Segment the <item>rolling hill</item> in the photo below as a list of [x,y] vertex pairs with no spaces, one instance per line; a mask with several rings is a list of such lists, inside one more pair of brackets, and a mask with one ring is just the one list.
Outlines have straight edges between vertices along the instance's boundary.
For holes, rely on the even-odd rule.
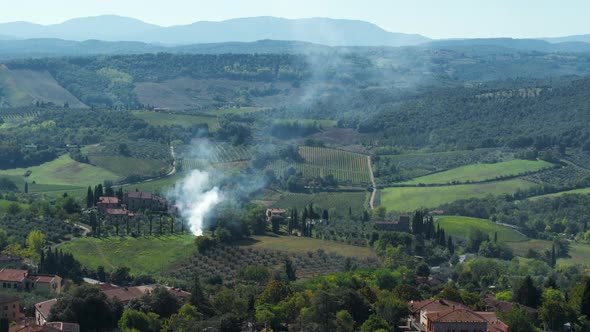
[[266,39],[285,40],[295,40],[335,46],[400,46],[415,45],[429,41],[429,39],[419,35],[388,32],[373,24],[361,21],[320,18],[298,19],[293,20],[273,17],[257,17],[233,19],[219,22],[197,22],[187,25],[163,27],[147,23],[131,18],[109,15],[72,19],[60,24],[42,25],[26,22],[16,22],[0,24],[0,34],[21,39],[40,38],[54,38],[79,41],[94,39],[109,41],[139,41],[151,43],[174,44],[214,43],[223,42],[249,42]]

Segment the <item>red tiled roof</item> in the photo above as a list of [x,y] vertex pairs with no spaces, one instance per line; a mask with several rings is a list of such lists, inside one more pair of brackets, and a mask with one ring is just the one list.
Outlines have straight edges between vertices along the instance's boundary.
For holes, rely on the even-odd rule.
[[48,322],[47,321],[46,326],[57,329],[60,331],[79,331],[79,324],[75,323],[61,322]]
[[426,315],[428,319],[434,322],[457,323],[486,323],[488,322],[485,318],[478,314],[470,310],[462,309],[452,309],[450,310],[431,312]]
[[62,331],[48,326],[40,326],[36,325],[34,326],[14,326],[9,329],[9,332],[60,332]]
[[100,283],[99,286],[100,288],[103,292],[106,291],[118,288],[120,287],[111,284],[105,283]]
[[145,295],[145,291],[137,287],[128,287],[124,288],[116,288],[109,290],[103,292],[110,299],[118,299],[118,301],[125,303],[130,301],[141,297]]
[[99,203],[110,204],[117,204],[119,203],[119,199],[116,197],[100,197],[99,199]]
[[23,270],[5,269],[1,269],[3,270],[0,270],[0,281],[18,282],[22,282],[27,276],[29,271]]
[[39,283],[51,283],[55,278],[55,276],[38,276],[40,277],[36,277],[36,282]]
[[49,316],[50,310],[52,306],[56,304],[58,300],[56,299],[46,301],[35,304],[35,309],[42,314],[46,320]]
[[284,209],[270,209],[268,210],[272,213],[284,213],[287,211]]
[[430,300],[419,301],[415,302],[413,301],[409,303],[411,312],[416,313],[422,310],[426,310],[430,312],[439,311],[443,311],[453,309],[453,308],[458,309],[468,309],[468,307],[460,303],[448,300],[442,299],[428,299]]

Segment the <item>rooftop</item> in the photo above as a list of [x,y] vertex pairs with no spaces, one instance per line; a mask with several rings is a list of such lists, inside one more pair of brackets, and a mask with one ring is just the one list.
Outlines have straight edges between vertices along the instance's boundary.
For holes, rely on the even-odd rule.
[[35,310],[38,311],[46,320],[49,316],[49,314],[52,306],[56,304],[58,300],[56,299],[46,301],[35,304]]
[[27,276],[29,271],[23,270],[5,269],[1,269],[3,270],[0,270],[0,281],[18,282],[22,282]]
[[57,277],[53,276],[38,276],[35,281],[38,283],[50,283]]
[[110,299],[116,299],[121,302],[125,303],[130,301],[141,297],[145,295],[145,289],[137,287],[126,287],[124,288],[115,288],[104,291],[104,294]]
[[457,323],[487,323],[489,321],[477,313],[470,310],[462,309],[452,309],[443,311],[431,312],[426,315],[428,319],[434,322]]
[[16,301],[19,301],[19,299],[17,296],[1,295],[0,296],[0,304],[9,303]]
[[442,299],[428,299],[430,300],[418,301],[414,302],[414,301],[410,302],[410,312],[415,313],[424,310],[431,312],[442,311],[450,310],[454,308],[457,309],[463,309],[468,310],[468,307],[460,303],[448,300]]
[[128,198],[135,198],[148,199],[152,199],[152,193],[150,192],[149,192],[134,191],[126,193],[126,194]]
[[107,209],[106,212],[106,214],[111,215],[127,215],[128,211],[123,209]]
[[119,199],[116,197],[100,197],[99,199],[99,203],[110,204],[117,204],[119,203]]

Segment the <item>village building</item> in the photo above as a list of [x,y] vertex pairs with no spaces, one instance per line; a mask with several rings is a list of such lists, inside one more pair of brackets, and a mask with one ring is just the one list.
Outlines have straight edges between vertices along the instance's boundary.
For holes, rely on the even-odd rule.
[[405,232],[409,233],[410,229],[410,217],[407,215],[400,215],[398,219],[393,221],[375,221],[375,228],[379,231],[388,231]]
[[0,295],[0,318],[6,319],[10,322],[16,322],[20,320],[24,315],[20,311],[20,301],[18,297],[14,296],[10,296]]
[[132,300],[141,298],[146,294],[146,290],[138,287],[117,287],[119,288],[114,288],[104,291],[103,292],[108,298],[120,302],[124,305],[128,303]]
[[79,324],[73,323],[56,322],[52,322],[45,325],[41,325],[35,324],[31,325],[27,324],[18,326],[14,326],[9,329],[9,332],[79,332],[80,328]]
[[102,213],[106,213],[107,210],[112,209],[118,209],[120,206],[120,202],[118,198],[116,197],[100,197],[96,205],[97,206],[97,210]]
[[125,204],[128,210],[134,212],[142,210],[161,211],[166,211],[168,208],[168,204],[167,200],[156,195],[150,192],[134,191],[136,192],[129,192],[124,194],[123,200],[123,204]]
[[431,332],[465,331],[470,332],[508,332],[508,326],[498,319],[495,312],[477,312],[460,303],[443,299],[429,299],[431,300],[409,302],[410,314],[406,328],[410,331]]
[[284,209],[267,209],[266,212],[267,222],[271,222],[273,218],[280,218],[284,219],[285,218],[286,210]]
[[6,269],[2,269],[0,272],[0,283],[3,289],[10,289],[14,290],[21,291],[29,290],[31,285],[28,278],[28,271],[24,270]]
[[45,276],[37,275],[30,278],[34,280],[31,284],[31,288],[35,290],[51,294],[60,294],[62,291],[62,278],[58,276],[51,275]]
[[35,304],[35,320],[36,324],[41,326],[46,324],[49,320],[49,316],[50,312],[52,306],[56,304],[58,300],[56,299],[53,299],[46,301]]

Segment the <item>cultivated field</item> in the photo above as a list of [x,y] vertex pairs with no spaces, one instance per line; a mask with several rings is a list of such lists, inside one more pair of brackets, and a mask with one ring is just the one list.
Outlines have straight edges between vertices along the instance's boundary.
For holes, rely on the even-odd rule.
[[241,162],[250,160],[252,157],[252,152],[250,147],[242,146],[234,146],[227,144],[217,144],[213,147],[199,148],[197,143],[197,149],[190,146],[183,146],[176,149],[178,164],[183,170],[198,169],[205,167],[212,163],[217,164]]
[[157,237],[140,237],[136,238],[130,237],[88,238],[79,238],[60,247],[63,251],[72,253],[82,265],[92,269],[102,266],[109,271],[121,266],[128,266],[134,275],[149,274],[158,275],[167,270],[178,261],[191,255],[193,247],[192,243],[194,238],[192,235],[170,235]]
[[328,175],[333,175],[337,181],[345,184],[356,185],[368,185],[370,182],[370,172],[368,166],[367,156],[361,154],[340,150],[327,148],[302,146],[299,150],[300,154],[304,159],[304,163],[288,163],[284,161],[276,161],[270,164],[267,168],[273,170],[277,176],[281,176],[289,167],[293,167],[305,177],[309,178],[320,177],[324,177]]
[[291,193],[283,193],[273,206],[284,208],[296,208],[300,211],[307,206],[312,203],[317,207],[324,209],[334,208],[342,215],[348,212],[349,207],[352,208],[353,212],[357,215],[366,209],[368,205],[368,199],[369,193],[361,191],[362,192],[322,192],[313,194]]
[[[590,266],[590,245],[582,243],[576,243],[572,242],[570,245],[569,256],[568,258],[558,258],[558,265],[569,265],[578,264]],[[531,249],[537,252],[541,252],[545,250],[551,250],[552,246],[552,241],[534,239],[523,242],[514,242],[508,243],[516,255],[525,256],[530,248]]]
[[289,236],[280,236],[273,235],[269,236],[253,236],[254,243],[243,247],[272,250],[294,253],[305,253],[312,251],[322,250],[328,253],[334,253],[348,257],[367,258],[375,258],[376,255],[370,248],[366,247],[353,246],[337,242],[314,239],[310,238]]
[[189,127],[193,125],[203,124],[207,124],[209,128],[209,131],[214,132],[219,128],[218,118],[214,116],[202,115],[198,115],[176,114],[160,112],[144,111],[138,111],[133,113],[134,115],[155,126],[173,126],[173,125],[185,127]]
[[467,239],[472,228],[473,229],[478,229],[489,235],[490,239],[494,239],[494,235],[497,231],[498,237],[498,241],[503,242],[513,242],[526,241],[527,237],[515,229],[497,224],[488,220],[474,218],[455,216],[445,216],[436,220],[436,224],[445,230],[445,234]]
[[232,114],[245,114],[254,113],[260,111],[265,110],[268,108],[254,107],[232,107],[234,108],[230,108],[214,109],[206,112],[209,114],[219,116],[219,115]]
[[166,173],[170,167],[165,160],[157,159],[144,159],[112,155],[90,154],[88,156],[91,164],[102,168],[112,172],[122,177],[127,177],[133,175],[139,175],[144,177],[155,176]]
[[429,187],[398,187],[386,188],[382,190],[381,199],[381,205],[392,211],[407,212],[413,211],[420,208],[434,208],[446,203],[462,199],[482,197],[489,195],[496,195],[511,194],[520,189],[524,190],[535,186],[536,184],[525,180],[517,179],[500,181],[477,184],[453,185],[449,186]]
[[544,161],[520,160],[509,161],[491,164],[476,164],[459,167],[446,171],[420,177],[401,183],[404,184],[437,184],[458,183],[473,182],[497,179],[503,177],[519,175],[531,172],[539,171],[553,166],[553,164]]
[[[52,185],[63,185],[81,187],[98,184],[107,180],[116,181],[119,176],[105,169],[90,165],[77,162],[73,160],[67,155],[63,155],[54,160],[41,165],[28,168],[22,168],[6,170],[1,170],[0,175],[17,176],[27,180],[28,183],[36,182],[37,184]],[[24,175],[27,170],[32,171],[29,177],[23,178]]]
[[558,197],[559,196],[566,195],[571,194],[569,195],[578,194],[582,195],[589,194],[590,194],[590,188],[579,188],[581,189],[577,189],[565,191],[549,194],[537,196],[529,198],[531,200],[536,200],[546,198]]

